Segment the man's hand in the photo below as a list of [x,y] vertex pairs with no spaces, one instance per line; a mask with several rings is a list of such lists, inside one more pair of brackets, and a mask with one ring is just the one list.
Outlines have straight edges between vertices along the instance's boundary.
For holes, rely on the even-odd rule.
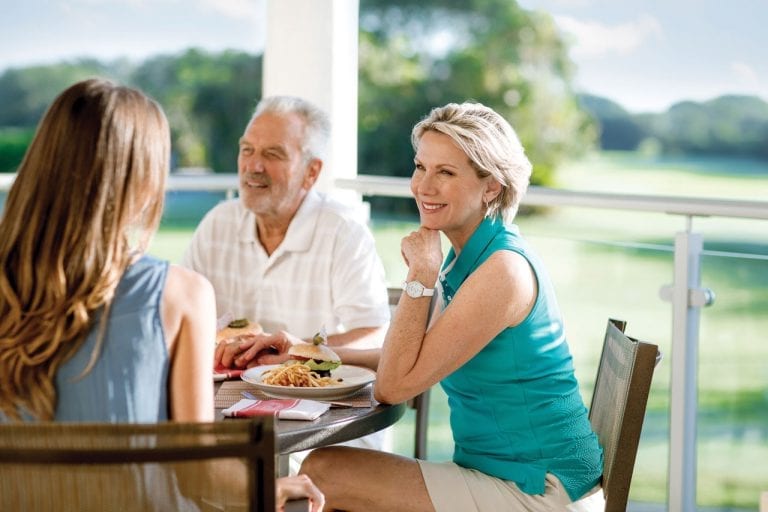
[[229,339],[222,340],[217,346],[214,356],[214,369],[239,369],[268,364],[279,364],[288,359],[288,350],[293,344],[302,341],[288,333],[281,331],[275,334],[248,334]]

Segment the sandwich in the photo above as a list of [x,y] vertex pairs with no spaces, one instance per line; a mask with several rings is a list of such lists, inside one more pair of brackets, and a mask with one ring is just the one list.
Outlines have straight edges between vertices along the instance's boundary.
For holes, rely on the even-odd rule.
[[245,318],[232,320],[226,327],[218,331],[216,335],[216,342],[217,344],[223,341],[231,340],[245,334],[260,334],[264,332],[260,324],[256,322],[251,322]]
[[340,357],[330,348],[325,344],[326,340],[323,336],[316,335],[311,343],[302,343],[293,345],[288,351],[289,358],[293,360],[298,361],[307,366],[321,377],[330,377],[331,371],[337,368],[341,365]]

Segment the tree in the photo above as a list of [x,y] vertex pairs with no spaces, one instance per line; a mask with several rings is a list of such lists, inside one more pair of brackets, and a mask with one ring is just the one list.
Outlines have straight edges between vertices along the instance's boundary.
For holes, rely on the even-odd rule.
[[261,57],[234,51],[225,51],[218,54],[210,54],[198,49],[190,49],[179,55],[167,55],[151,58],[137,68],[132,77],[135,84],[157,99],[164,109],[171,125],[174,153],[175,167],[209,167],[218,172],[236,172],[237,142],[261,94]]
[[432,108],[449,102],[478,101],[496,110],[507,118],[515,128],[534,166],[532,183],[546,185],[554,183],[554,170],[564,159],[592,146],[597,135],[593,121],[580,107],[571,86],[572,65],[566,54],[566,48],[549,16],[524,10],[510,0],[361,0],[359,131],[360,148],[359,165],[361,172],[400,175],[410,175],[413,154],[409,141],[410,128]]
[[677,152],[689,154],[748,155],[766,158],[768,152],[768,103],[754,96],[744,96],[726,95],[703,103],[681,102],[674,105],[655,124],[659,137],[663,141],[665,152]]
[[221,57],[225,62],[221,63],[229,70],[217,80],[202,84],[198,91],[191,110],[206,126],[205,138],[207,147],[211,148],[209,164],[215,171],[228,173],[237,172],[237,163],[238,143],[262,93],[262,57],[238,53],[226,53]]
[[22,160],[28,146],[32,139],[36,127],[53,99],[64,89],[76,81],[95,76],[125,78],[126,61],[117,61],[108,64],[89,59],[80,59],[52,65],[8,69],[0,75],[0,172],[15,172]]
[[31,128],[27,129],[17,128],[0,128],[0,173],[10,173],[15,172],[22,161],[27,149],[34,135],[34,130]]
[[0,77],[0,171],[14,171],[21,159],[35,127],[50,103],[65,88],[82,79],[98,76],[140,88],[160,103],[169,119],[172,133],[173,167],[188,166],[212,168],[218,172],[236,172],[237,142],[261,94],[261,56],[232,51],[209,53],[196,49],[190,49],[178,55],[159,55],[136,65],[124,59],[103,63],[89,59],[50,65],[7,70]]
[[594,118],[599,129],[600,148],[607,150],[636,150],[648,136],[648,132],[641,123],[637,121],[635,117],[618,104],[605,98],[587,94],[583,94],[578,96],[582,105]]
[[62,90],[80,80],[95,76],[125,78],[122,74],[124,61],[117,61],[112,64],[104,64],[92,59],[82,59],[45,66],[34,66],[23,68],[9,68],[0,77],[0,126],[13,127],[33,127],[37,125],[49,105]]

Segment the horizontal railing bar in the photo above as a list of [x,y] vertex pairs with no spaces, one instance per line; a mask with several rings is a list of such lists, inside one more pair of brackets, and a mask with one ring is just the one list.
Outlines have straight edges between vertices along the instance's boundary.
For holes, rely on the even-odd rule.
[[[617,210],[636,210],[680,215],[705,217],[712,216],[763,219],[768,219],[768,202],[669,196],[622,194],[603,192],[588,192],[556,189],[531,186],[522,203],[532,206],[573,206]],[[355,190],[365,196],[411,197],[408,178],[360,175],[355,179],[337,179],[334,184],[340,188]]]
[[[698,198],[678,196],[667,196],[574,191],[531,186],[522,204],[533,206],[571,206],[615,210],[631,210],[701,217],[725,217],[763,219],[768,219],[768,202],[710,198]],[[355,191],[365,196],[410,197],[409,178],[366,175],[359,175],[353,179],[337,179],[333,182],[337,187]],[[237,173],[219,174],[193,175],[171,174],[167,182],[167,191],[236,191],[238,187]],[[14,178],[15,174],[0,174],[0,191],[9,190]]]
[[[605,246],[641,250],[664,252],[673,252],[675,248],[671,245],[654,244],[638,242],[628,242],[603,240],[580,237],[575,237],[552,235],[532,234],[532,232],[528,232],[529,238],[542,238],[575,242]],[[730,251],[724,251],[703,249],[701,253],[704,256],[727,258],[756,260],[757,261],[768,261],[768,254],[764,254],[750,253],[746,252],[742,253]]]
[[0,173],[0,191],[8,191],[10,188],[15,178],[15,174],[7,173]]
[[234,173],[220,174],[209,174],[192,175],[176,174],[171,174],[166,183],[166,189],[170,191],[213,191],[220,192],[237,191],[239,184],[238,179],[238,175]]

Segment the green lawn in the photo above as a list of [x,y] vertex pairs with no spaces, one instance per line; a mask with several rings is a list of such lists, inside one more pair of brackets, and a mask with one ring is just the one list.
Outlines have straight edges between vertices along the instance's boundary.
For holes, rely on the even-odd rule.
[[[675,232],[685,229],[685,220],[673,216],[636,212],[605,212],[583,208],[562,208],[518,220],[523,232],[545,260],[557,289],[584,399],[588,405],[606,321],[610,317],[626,319],[630,336],[658,343],[666,358],[656,370],[630,496],[634,501],[664,502],[666,496],[671,306],[659,298],[658,289],[672,280],[672,245]],[[702,285],[713,289],[718,297],[714,305],[702,311],[700,333],[698,451],[698,505],[755,508],[768,477],[768,399],[768,246],[766,221],[715,218],[694,220],[693,230],[703,234],[708,253],[702,264]],[[621,154],[598,155],[566,167],[560,174],[562,188],[759,200],[768,200],[768,170],[753,162],[721,160],[705,164],[681,160],[653,162]],[[373,218],[372,226],[390,283],[401,283],[406,270],[399,253],[399,240],[416,225],[414,220],[407,222]],[[452,447],[445,396],[435,387],[430,411],[429,459],[450,459]],[[168,222],[155,239],[151,252],[178,262],[191,234],[191,227],[170,227]],[[395,426],[395,451],[409,455],[413,449],[413,413]]]

